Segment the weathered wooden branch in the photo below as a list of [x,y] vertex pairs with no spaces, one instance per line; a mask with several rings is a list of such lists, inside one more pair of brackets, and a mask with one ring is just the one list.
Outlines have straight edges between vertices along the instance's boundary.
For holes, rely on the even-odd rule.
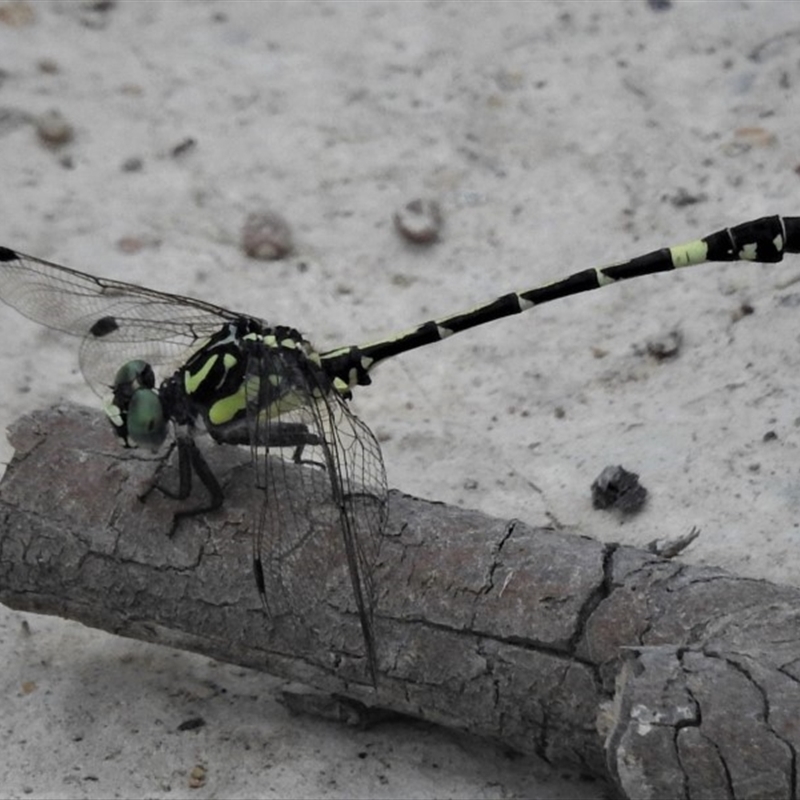
[[590,538],[527,526],[393,493],[377,579],[379,596],[376,624],[380,677],[377,689],[366,683],[358,623],[347,592],[334,590],[308,619],[314,635],[289,621],[267,625],[252,582],[248,505],[254,501],[246,451],[210,445],[208,456],[216,473],[225,476],[226,506],[218,513],[184,521],[170,539],[174,502],[155,493],[140,499],[155,471],[156,458],[120,449],[101,414],[68,405],[23,417],[9,432],[16,454],[0,486],[0,601],[13,608],[63,616],[115,633],[190,650],[296,680],[361,701],[501,740],[513,748],[612,777],[628,798],[797,798],[800,736],[800,591],[713,570],[692,568],[633,549],[602,544]]

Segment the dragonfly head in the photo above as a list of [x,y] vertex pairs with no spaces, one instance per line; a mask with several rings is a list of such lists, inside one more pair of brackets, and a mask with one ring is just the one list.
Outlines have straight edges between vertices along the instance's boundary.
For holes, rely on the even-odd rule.
[[155,388],[155,378],[152,368],[146,361],[134,360],[128,362],[117,371],[112,388],[114,397],[106,407],[106,411],[118,436],[123,439],[126,447],[139,446],[158,449],[165,440],[167,428],[167,421],[161,399]]

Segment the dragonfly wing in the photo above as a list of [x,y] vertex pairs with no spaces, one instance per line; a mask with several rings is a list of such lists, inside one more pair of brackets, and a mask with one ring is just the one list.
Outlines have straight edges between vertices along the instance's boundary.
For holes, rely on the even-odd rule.
[[[100,319],[115,321],[116,327],[99,336],[89,333],[84,335],[80,348],[79,363],[85,379],[95,392],[102,396],[108,392],[117,370],[128,361],[140,359],[150,364],[156,372],[157,382],[171,374],[208,340],[232,314],[225,318],[218,316],[201,319],[193,317],[189,320],[181,318],[183,307],[178,305],[161,305],[157,310],[143,302],[138,305],[130,301],[125,304],[125,316],[118,313],[122,310],[120,302],[105,310],[110,313]],[[163,314],[165,319],[150,320],[146,317],[157,312]]]
[[83,338],[80,362],[86,380],[98,394],[105,394],[118,368],[131,359],[140,358],[154,366],[178,364],[227,321],[240,315],[220,307],[190,298],[164,293],[127,283],[93,276],[5,248],[0,247],[0,299],[27,317],[45,326]]
[[[260,381],[258,400],[253,388],[248,410],[254,468],[262,497],[253,537],[253,553],[257,579],[268,614],[274,619],[287,618],[294,628],[300,627],[311,633],[330,630],[324,619],[331,605],[352,612],[358,621],[363,651],[373,682],[377,673],[373,621],[376,598],[374,575],[387,509],[387,488],[380,448],[372,432],[351,412],[344,399],[332,390],[324,373],[293,350],[266,347],[260,355],[251,357],[247,375]],[[340,642],[342,652],[352,648],[352,643]],[[276,441],[281,452],[275,453]]]

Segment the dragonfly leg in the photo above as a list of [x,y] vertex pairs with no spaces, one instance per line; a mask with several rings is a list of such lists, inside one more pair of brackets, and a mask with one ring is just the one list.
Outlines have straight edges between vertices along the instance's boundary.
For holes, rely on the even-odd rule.
[[[155,489],[168,498],[176,500],[186,500],[191,493],[193,472],[198,477],[209,494],[209,502],[194,508],[180,510],[174,513],[169,536],[174,535],[178,525],[182,519],[217,510],[224,503],[224,493],[220,484],[194,440],[189,436],[180,436],[173,447],[177,446],[178,454],[178,469],[179,481],[177,490],[168,489],[157,482],[158,476],[149,490],[142,498],[144,500],[150,492]],[[169,458],[169,453],[162,463],[166,463]]]
[[[323,469],[327,468],[325,463],[311,459],[303,459],[302,457],[303,451],[307,443],[302,443],[296,447],[292,455],[292,461],[296,464],[306,466],[311,466]],[[316,445],[320,444],[321,440],[317,439],[315,442],[311,443]]]
[[176,511],[173,517],[173,524],[171,533],[173,533],[182,519],[217,510],[221,507],[224,501],[224,493],[220,484],[195,442],[192,438],[183,438],[178,440],[179,466],[179,493],[186,492],[180,499],[185,499],[191,489],[192,472],[194,472],[209,493],[209,503],[194,508]]
[[[301,423],[274,421],[266,426],[259,426],[258,431],[254,432],[246,419],[238,419],[222,425],[208,426],[209,433],[216,442],[223,444],[245,446],[262,446],[278,448],[293,447],[302,449],[305,445],[315,445],[320,443],[319,437],[311,432],[306,425]],[[258,438],[255,443],[252,438]]]
[[[158,483],[154,483],[152,488],[158,491],[165,496],[175,500],[184,500],[190,495],[192,486],[192,464],[191,457],[188,452],[184,439],[179,438],[173,446],[178,448],[178,465],[179,485],[176,491],[169,489]],[[166,463],[169,457],[169,453],[162,463],[162,465]]]
[[[271,448],[294,448],[292,459],[293,463],[326,468],[322,462],[302,459],[303,450],[308,446],[319,446],[323,442],[319,436],[309,431],[308,426],[302,423],[274,421],[258,432],[258,439],[257,446],[265,446]],[[219,443],[232,445],[251,446],[254,434],[246,420],[236,420],[224,425],[219,425],[210,430],[212,437]]]

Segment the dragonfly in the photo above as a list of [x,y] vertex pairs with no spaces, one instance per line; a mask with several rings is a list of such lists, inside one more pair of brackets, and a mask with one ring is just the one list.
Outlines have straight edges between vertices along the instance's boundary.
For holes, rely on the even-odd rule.
[[[81,339],[79,361],[86,382],[106,401],[106,412],[123,445],[160,449],[168,438],[178,455],[178,490],[159,490],[182,501],[189,496],[195,475],[209,494],[207,503],[175,512],[173,529],[187,516],[214,512],[225,502],[222,487],[195,440],[203,430],[217,443],[250,448],[254,487],[258,493],[252,528],[252,566],[258,597],[268,618],[287,613],[302,623],[310,604],[327,590],[324,580],[310,584],[302,567],[313,561],[320,576],[334,563],[346,563],[350,592],[360,628],[367,679],[377,686],[379,663],[375,632],[376,600],[375,571],[388,512],[386,475],[380,447],[369,427],[350,410],[353,389],[370,384],[375,367],[387,359],[551,301],[637,277],[712,262],[747,261],[775,264],[787,253],[800,253],[800,217],[768,216],[718,231],[705,237],[604,266],[589,268],[522,292],[510,292],[471,309],[436,319],[372,342],[319,352],[299,331],[196,299],[93,276],[0,246],[0,299],[30,319]],[[281,503],[289,464],[301,465],[303,502]]]

